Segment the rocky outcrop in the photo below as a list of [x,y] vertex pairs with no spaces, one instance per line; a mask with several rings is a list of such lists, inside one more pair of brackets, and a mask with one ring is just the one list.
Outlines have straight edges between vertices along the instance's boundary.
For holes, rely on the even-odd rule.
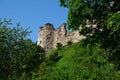
[[71,32],[67,30],[66,29],[66,24],[65,23],[61,25],[58,29],[55,29],[52,24],[49,23],[45,24],[46,25],[40,27],[38,35],[38,38],[37,45],[39,45],[45,49],[46,50],[53,49],[51,48],[56,48],[57,43],[61,43],[62,45],[66,45],[68,41],[77,42],[85,37],[83,36],[81,36],[78,31]]

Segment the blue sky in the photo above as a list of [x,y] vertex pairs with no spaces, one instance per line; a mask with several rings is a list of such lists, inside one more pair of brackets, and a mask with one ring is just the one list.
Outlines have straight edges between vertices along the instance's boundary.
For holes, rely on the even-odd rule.
[[59,0],[0,0],[0,18],[4,19],[2,18],[12,19],[13,24],[14,23],[21,22],[22,27],[25,28],[29,27],[32,32],[30,36],[28,37],[30,38],[35,42],[37,41],[38,31],[39,26],[45,25],[43,24],[50,22],[48,23],[52,23],[55,28],[59,27],[61,24],[66,22],[67,20],[67,8],[60,7],[59,4]]

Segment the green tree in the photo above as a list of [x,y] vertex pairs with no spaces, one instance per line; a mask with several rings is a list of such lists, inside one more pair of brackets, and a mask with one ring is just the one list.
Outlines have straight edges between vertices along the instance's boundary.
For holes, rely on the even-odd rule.
[[[85,25],[87,20],[90,20],[88,21],[92,24],[93,22],[98,24],[99,23],[104,20],[106,15],[107,17],[108,13],[113,12],[117,13],[115,12],[119,11],[120,5],[120,1],[118,0],[73,0],[75,1],[71,0],[60,0],[60,6],[62,6],[68,8],[68,22],[67,20],[68,24],[68,27],[74,30],[74,29],[78,29],[80,25],[83,26]],[[110,3],[113,3],[113,6],[110,5]],[[115,2],[112,2],[113,1]]]
[[41,63],[41,62],[44,58],[44,50],[40,47],[38,46],[29,39],[28,39],[25,37],[31,33],[32,32],[27,30],[29,29],[26,29],[24,30],[19,23],[14,27],[12,27],[13,25],[11,22],[11,20],[9,20],[3,19],[5,20],[0,20],[0,78],[1,80],[12,79],[12,80],[15,79],[19,78],[24,75],[22,74],[25,73],[27,74],[31,72],[29,71],[32,71],[37,65]]
[[[109,52],[108,57],[108,61],[112,61],[116,63],[119,69],[120,69],[120,41],[120,22],[120,0],[60,0],[60,5],[64,7],[68,8],[68,19],[67,24],[68,22],[68,27],[73,30],[79,29],[81,26],[80,33],[81,34],[87,37],[87,40],[86,38],[85,42],[93,44],[99,43],[103,49],[104,49]],[[85,26],[89,23],[90,27]],[[96,24],[96,27],[93,27],[93,24]]]

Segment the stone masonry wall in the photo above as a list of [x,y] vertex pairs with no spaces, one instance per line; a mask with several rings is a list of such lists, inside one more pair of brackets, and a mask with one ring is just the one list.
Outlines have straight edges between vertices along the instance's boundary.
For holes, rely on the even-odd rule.
[[66,45],[68,41],[72,41],[74,44],[74,42],[78,42],[80,40],[84,38],[84,36],[80,36],[79,32],[77,31],[71,32],[67,30],[66,29],[66,24],[65,23],[61,25],[58,29],[55,29],[52,24],[48,23],[46,24],[45,25],[40,27],[38,35],[38,39],[37,44],[38,45],[44,48],[46,51],[53,48],[56,48],[57,43],[61,43],[63,46]]

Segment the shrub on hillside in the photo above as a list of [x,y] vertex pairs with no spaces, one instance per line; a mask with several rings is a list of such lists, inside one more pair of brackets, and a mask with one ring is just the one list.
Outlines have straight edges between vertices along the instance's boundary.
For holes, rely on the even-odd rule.
[[57,49],[59,49],[63,47],[64,46],[60,43],[56,43],[58,44],[56,45]]
[[49,60],[51,61],[54,61],[58,56],[58,52],[53,52],[55,53],[51,53],[49,56]]
[[73,42],[72,41],[68,41],[67,44],[67,45],[71,45]]

